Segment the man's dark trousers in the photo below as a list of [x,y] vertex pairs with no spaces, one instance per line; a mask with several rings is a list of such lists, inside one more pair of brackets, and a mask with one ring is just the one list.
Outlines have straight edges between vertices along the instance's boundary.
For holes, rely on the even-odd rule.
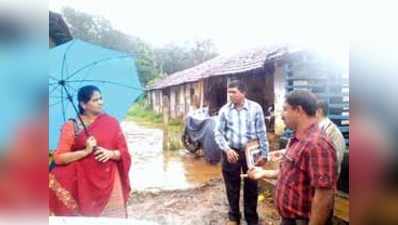
[[[227,196],[229,204],[229,219],[233,221],[237,221],[239,223],[241,216],[239,208],[240,193],[241,181],[241,172],[246,173],[248,169],[245,155],[244,150],[232,149],[239,154],[239,160],[235,163],[229,163],[226,156],[225,152],[223,153],[222,164],[222,172],[226,188]],[[249,225],[258,225],[257,203],[258,195],[258,186],[257,181],[248,178],[244,178],[244,189],[243,193],[244,205],[244,213],[245,219]]]

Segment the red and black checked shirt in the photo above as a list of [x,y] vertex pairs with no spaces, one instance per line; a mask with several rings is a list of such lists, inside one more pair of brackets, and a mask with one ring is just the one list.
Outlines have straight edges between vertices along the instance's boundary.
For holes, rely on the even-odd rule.
[[325,135],[321,133],[317,123],[313,123],[305,132],[305,136],[299,139],[294,136],[288,144],[286,153],[281,162],[280,167],[280,172],[275,191],[275,203],[280,215],[285,218],[310,218],[312,200],[315,192],[315,188],[331,188],[335,189],[337,177],[336,170],[336,155],[332,145]]

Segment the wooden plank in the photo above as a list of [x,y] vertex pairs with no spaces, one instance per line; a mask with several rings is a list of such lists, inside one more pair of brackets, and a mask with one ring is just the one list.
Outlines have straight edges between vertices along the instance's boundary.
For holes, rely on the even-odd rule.
[[340,193],[337,193],[335,199],[334,212],[334,216],[338,218],[347,222],[349,222],[349,198],[339,194]]
[[199,84],[199,93],[200,103],[200,107],[201,109],[204,105],[204,81],[202,80],[200,80],[198,84]]
[[349,116],[347,115],[329,115],[328,117],[332,120],[348,120],[349,118]]
[[340,108],[345,109],[346,107],[348,111],[349,105],[349,103],[347,102],[341,102],[343,103],[335,104],[329,104],[329,108],[335,108],[339,109]]

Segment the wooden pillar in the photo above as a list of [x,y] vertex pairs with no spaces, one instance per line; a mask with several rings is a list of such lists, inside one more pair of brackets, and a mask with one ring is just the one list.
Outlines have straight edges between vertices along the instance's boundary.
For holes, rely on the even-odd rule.
[[285,128],[285,125],[282,119],[283,106],[285,99],[286,91],[285,87],[286,85],[286,81],[285,77],[288,69],[286,64],[277,66],[275,66],[275,71],[273,75],[274,77],[274,91],[275,89],[274,96],[274,110],[275,120],[274,124],[275,134],[280,135],[282,134]]
[[185,85],[184,86],[184,95],[185,101],[184,114],[184,118],[187,115],[190,110],[191,102],[190,90],[191,84],[187,84]]
[[[169,136],[168,134],[169,116],[169,111],[167,108],[163,113],[163,150],[169,150],[170,142],[169,144],[168,137]],[[169,108],[170,110],[170,103],[168,98],[166,97],[164,97],[163,101],[165,106]]]
[[159,90],[155,90],[153,94],[155,101],[154,99],[155,103],[155,111],[158,113],[160,113],[160,102],[161,100],[159,94]]
[[176,96],[175,89],[176,88],[172,87],[170,89],[170,98],[169,105],[170,113],[170,117],[173,118],[175,117],[176,103]]
[[183,116],[185,113],[185,106],[186,102],[185,95],[185,84],[178,86],[179,90],[179,106],[178,117],[183,117]]
[[199,82],[199,89],[200,107],[201,109],[204,105],[204,84],[203,86],[204,81],[202,80],[201,80]]
[[[229,76],[226,78],[227,80],[226,90],[225,91],[227,92],[229,84],[230,84],[232,80],[230,76]],[[230,99],[228,93],[227,94],[227,102],[230,102]]]
[[[163,123],[167,125],[168,125],[169,115],[168,110],[165,110],[163,113]],[[163,99],[164,105],[167,106],[169,105],[169,101],[167,97],[165,96]]]
[[161,112],[163,113],[165,111],[163,101],[163,90],[165,89],[161,89],[159,92],[160,98],[160,104]]

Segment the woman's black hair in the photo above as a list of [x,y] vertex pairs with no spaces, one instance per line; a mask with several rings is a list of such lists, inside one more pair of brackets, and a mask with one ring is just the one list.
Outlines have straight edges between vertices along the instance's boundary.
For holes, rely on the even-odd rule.
[[79,112],[80,114],[84,114],[85,110],[81,107],[81,102],[86,103],[90,100],[94,92],[96,91],[100,93],[102,93],[101,92],[98,87],[97,87],[93,85],[82,86],[78,91],[78,97],[77,95],[78,101],[78,106]]

